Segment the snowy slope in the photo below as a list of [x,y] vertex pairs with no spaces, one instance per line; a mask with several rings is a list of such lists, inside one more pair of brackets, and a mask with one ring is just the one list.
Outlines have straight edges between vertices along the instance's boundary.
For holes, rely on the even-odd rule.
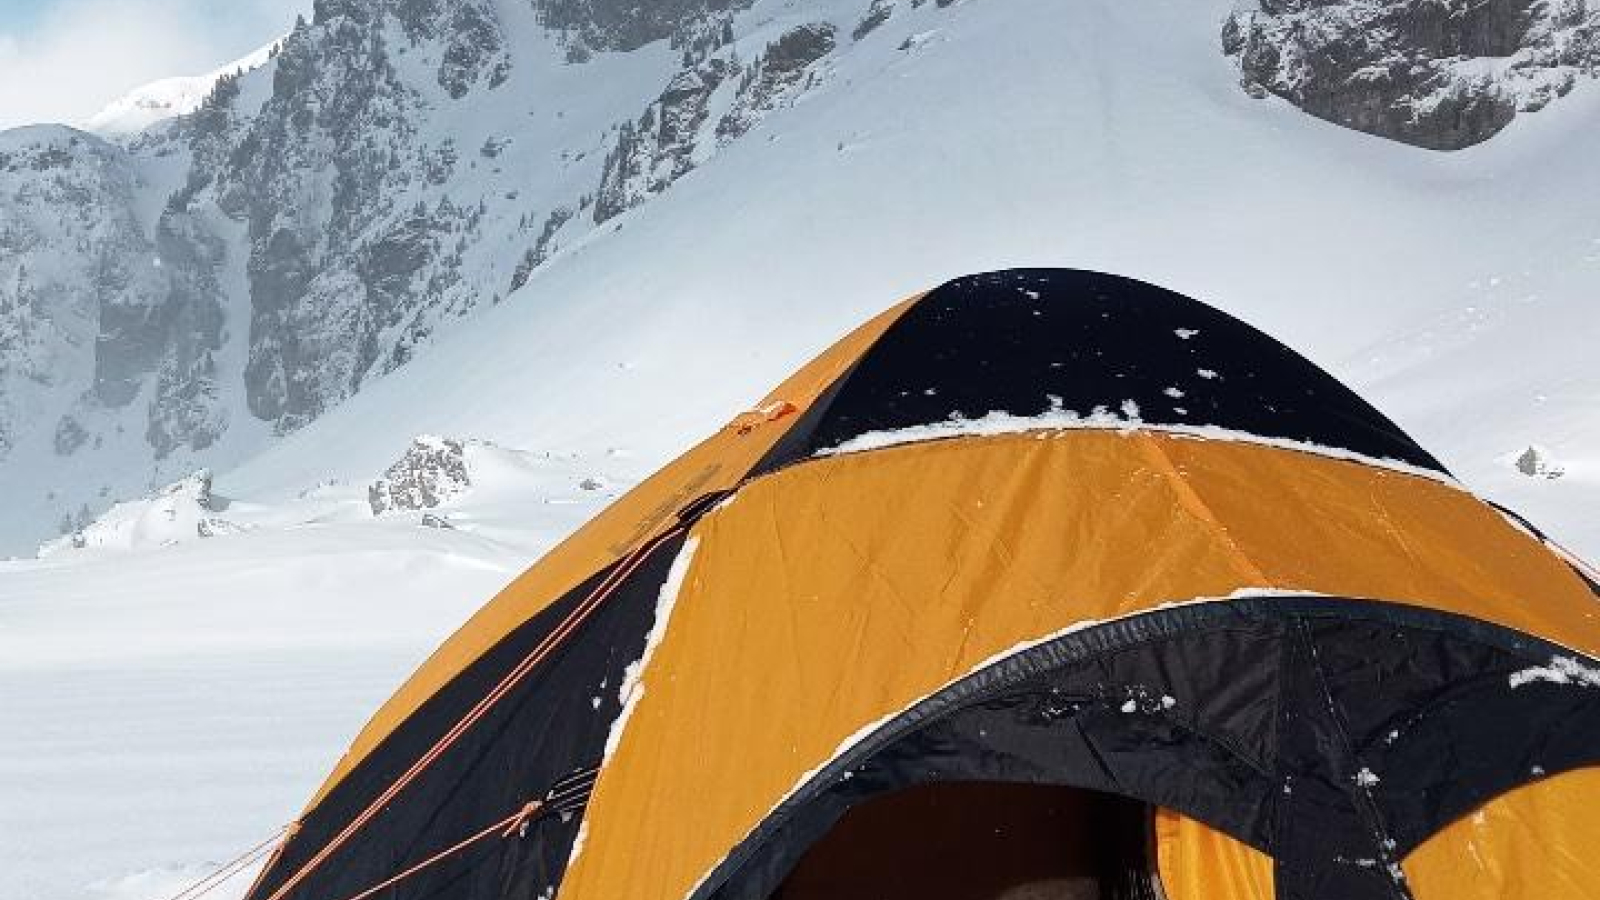
[[[856,171],[900,128],[969,153],[987,145],[993,112],[958,103],[923,114],[928,95],[897,96],[884,85],[939,59],[971,3],[888,0],[735,3],[530,0],[327,0],[271,47],[157,101],[187,106],[206,84],[200,105],[110,145],[129,188],[113,197],[76,169],[62,187],[89,195],[79,217],[104,226],[134,213],[140,229],[101,253],[86,253],[49,223],[36,226],[25,198],[56,176],[26,168],[0,190],[0,218],[21,207],[9,261],[30,274],[31,295],[0,285],[0,306],[28,304],[28,313],[0,307],[0,332],[73,315],[97,327],[67,348],[76,363],[50,393],[21,385],[29,412],[0,422],[0,487],[16,510],[0,521],[0,553],[15,554],[198,467],[226,470],[404,366],[486,307],[546,292],[521,290],[559,257],[608,238],[627,214],[664,201],[707,169],[726,174],[735,158],[782,158],[764,124],[870,83],[885,106],[807,150],[810,166],[833,163],[801,184],[810,191],[856,178],[861,198],[872,188]],[[1366,128],[1345,113],[1377,103],[1393,121],[1407,121],[1426,100],[1398,86],[1374,99],[1358,93],[1325,110],[1306,100],[1327,83],[1353,84],[1347,61],[1455,72],[1428,91],[1465,79],[1423,0],[1348,0],[1316,6],[1316,46],[1300,46],[1301,18],[1268,16],[1248,3],[1197,11],[1183,39],[1242,116],[1261,122],[1283,103],[1244,100],[1271,87],[1316,114]],[[1524,28],[1476,15],[1461,19],[1476,53],[1516,52],[1472,96],[1538,77],[1518,119],[1570,119],[1591,86],[1592,17],[1541,6]],[[1107,79],[1107,51],[1068,34],[1059,41],[1068,61],[1018,59],[998,107],[1023,128],[1061,120],[1048,78],[1066,78],[1124,120],[1125,136],[1094,137],[1103,154],[1118,140],[1185,151],[1193,113],[1179,106],[1148,113],[1089,87]],[[1041,184],[1041,200],[1063,185],[1093,203],[1130,163],[1123,149],[1112,163],[1059,154],[1095,184],[1073,185],[1071,172],[1040,172],[1066,135],[1038,134],[1010,174]],[[1317,61],[1310,82],[1282,80],[1259,67],[1267,59]],[[707,217],[676,238],[712,250],[721,222]],[[1170,179],[1216,179],[1217,163],[1166,165]],[[1440,146],[1489,137],[1510,118],[1498,113]],[[1205,184],[1150,184],[1151,198],[1184,197]],[[766,232],[755,253],[773,254],[789,236],[785,227]],[[708,176],[731,183],[782,183],[769,173]],[[1230,226],[1246,241],[1251,218],[1266,215],[1258,204]],[[1303,223],[1311,246],[1338,216]],[[1419,25],[1409,30],[1374,26],[1378,13]],[[1244,90],[1214,75],[1236,65],[1247,83]],[[1251,187],[1240,201],[1280,203]],[[915,211],[891,200],[889,223]],[[901,191],[926,192],[897,169]],[[1357,198],[1380,203],[1391,199],[1368,187]],[[1403,140],[1420,136],[1366,123]]]
[[[286,501],[264,504],[212,494],[202,511],[194,501],[207,493],[191,480],[145,504],[121,505],[86,533],[95,544],[37,561],[0,563],[0,748],[0,897],[12,900],[43,898],[165,898],[237,850],[245,833],[253,844],[294,814],[361,720],[432,647],[543,551],[632,484],[613,465],[479,444],[465,447],[471,487],[426,514],[449,527],[424,527],[421,511],[371,515],[366,484],[321,483]],[[193,528],[198,515],[236,527],[197,541]]]
[[[1249,99],[1216,41],[1228,0],[900,3],[878,28],[852,40],[864,1],[763,2],[740,18],[746,57],[801,23],[831,20],[840,43],[806,75],[808,86],[656,195],[594,229],[569,231],[552,257],[498,305],[484,306],[339,406],[216,476],[214,487],[259,527],[169,548],[57,554],[46,560],[0,563],[0,733],[26,736],[0,745],[0,833],[25,837],[0,843],[4,900],[111,897],[153,900],[208,861],[221,861],[290,818],[370,710],[467,612],[602,501],[573,483],[593,472],[622,488],[743,407],[843,331],[902,296],[959,273],[1015,265],[1068,265],[1125,273],[1206,299],[1277,335],[1360,388],[1469,482],[1507,501],[1589,556],[1600,556],[1600,422],[1600,368],[1591,361],[1600,321],[1592,306],[1600,280],[1599,90],[1580,83],[1562,103],[1517,119],[1488,143],[1447,155],[1406,147],[1312,119],[1283,101]],[[366,517],[360,492],[421,433],[484,439],[562,461],[559,467],[492,476],[449,508],[458,529],[421,528],[416,517]],[[1529,479],[1498,460],[1536,442],[1567,466],[1562,479]],[[642,72],[670,75],[673,61],[660,45],[633,59]],[[484,122],[446,120],[472,143],[491,136]]]
[[89,131],[109,136],[131,135],[159,122],[196,111],[222,78],[251,71],[265,65],[279,42],[273,41],[242,57],[202,75],[170,77],[143,85],[107,104],[87,121],[86,126]]
[[[1284,103],[1254,101],[1238,92],[1212,43],[1219,7],[1184,9],[1177,2],[1124,10],[1097,4],[1061,11],[1034,4],[1009,12],[969,3],[944,12],[908,10],[869,36],[800,101],[649,206],[566,253],[502,306],[486,311],[413,363],[225,478],[245,490],[284,491],[320,471],[329,455],[353,473],[379,466],[410,433],[487,434],[514,444],[592,450],[621,436],[654,460],[716,424],[844,330],[897,298],[959,273],[1022,264],[1100,268],[1153,281],[1210,301],[1271,332],[1363,389],[1472,482],[1504,471],[1494,458],[1527,442],[1557,443],[1561,455],[1582,458],[1593,443],[1582,399],[1600,388],[1600,371],[1579,350],[1600,335],[1592,298],[1600,278],[1589,198],[1600,196],[1600,177],[1587,162],[1600,147],[1596,91],[1582,86],[1571,103],[1519,121],[1496,141],[1448,155],[1417,150],[1313,121]],[[1600,550],[1600,534],[1580,514],[1591,495],[1578,477],[1524,494],[1553,501],[1529,514],[1568,523],[1570,539]],[[1052,19],[1039,38],[1005,44],[1018,16]],[[1540,387],[1577,405],[1539,408]],[[1525,295],[1540,296],[1537,313],[1514,314]],[[1475,304],[1483,324],[1452,323]],[[1429,435],[1433,416],[1463,426]]]
[[[85,136],[78,143],[105,151],[127,189],[108,192],[90,164],[1,166],[0,213],[4,269],[29,278],[0,278],[0,334],[75,316],[91,328],[67,344],[76,365],[56,370],[48,395],[23,384],[28,414],[0,415],[0,489],[14,504],[0,523],[0,554],[26,554],[41,540],[198,467],[226,468],[338,403],[372,377],[400,366],[450,324],[502,299],[533,263],[596,227],[602,172],[620,135],[660,95],[684,61],[661,39],[625,52],[597,52],[609,42],[639,38],[624,27],[587,36],[544,26],[539,10],[559,3],[357,1],[318,3],[314,22],[298,22],[270,59],[239,77],[221,76],[200,108],[112,143]],[[63,205],[90,230],[135,218],[139,227],[103,251],[51,220]],[[656,32],[677,34],[715,27],[690,2]],[[35,128],[0,135],[0,143],[38,142]],[[583,63],[566,61],[584,40],[596,45]],[[607,193],[619,205],[642,199],[626,189]],[[611,3],[577,11],[602,20]],[[78,133],[56,128],[58,143]],[[749,24],[759,41],[764,21]]]

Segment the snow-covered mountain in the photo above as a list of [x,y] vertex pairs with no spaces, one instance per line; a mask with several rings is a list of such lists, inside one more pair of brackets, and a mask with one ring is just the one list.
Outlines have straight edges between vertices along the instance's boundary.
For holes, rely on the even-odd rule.
[[109,103],[91,117],[86,124],[88,131],[110,136],[134,134],[164,120],[196,112],[224,78],[240,76],[263,65],[274,56],[278,48],[278,41],[273,41],[245,56],[202,75],[164,78],[139,87]]
[[[73,366],[49,363],[51,385],[8,381],[0,487],[19,504],[0,530],[0,547],[16,553],[48,533],[203,464],[230,465],[337,404],[372,378],[404,364],[439,329],[513,293],[559,249],[583,240],[741,137],[770,111],[801,94],[839,43],[838,10],[755,12],[724,3],[593,4],[328,0],[280,42],[213,75],[137,93],[113,107],[180,109],[200,85],[209,91],[194,110],[112,143],[62,128],[13,132],[0,207],[15,249],[3,258],[7,331],[36,332],[55,322],[57,334],[31,337],[26,359],[71,357]],[[53,219],[69,201],[81,230],[114,231],[93,248]]]
[[[897,298],[961,273],[1017,265],[1064,265],[1125,273],[1206,299],[1273,333],[1357,386],[1465,479],[1591,556],[1600,555],[1600,368],[1593,364],[1600,282],[1600,91],[1579,48],[1596,33],[1587,7],[1523,3],[1521,18],[1475,14],[1482,2],[1422,4],[1464,11],[1431,36],[1372,27],[1368,13],[1411,6],[1407,0],[1235,4],[1229,0],[670,0],[323,0],[255,70],[219,78],[198,110],[119,137],[41,126],[0,135],[0,550],[21,555],[67,528],[44,559],[0,563],[0,735],[0,800],[2,897],[154,897],[209,860],[222,860],[290,817],[371,707],[468,611],[607,499],[749,403],[832,339]],[[1475,70],[1524,112],[1488,117],[1439,153],[1438,127],[1403,125],[1449,80]],[[1372,95],[1377,125],[1352,119],[1377,58],[1415,79]],[[1556,87],[1538,112],[1522,87],[1548,75]],[[1481,43],[1477,28],[1519,31],[1503,43]],[[1554,46],[1557,63],[1518,65]]]
[[[914,59],[940,56],[972,0],[569,2],[565,0],[323,0],[284,37],[205,76],[159,83],[114,103],[99,121],[111,141],[61,128],[21,129],[0,137],[0,341],[0,488],[15,504],[0,524],[0,552],[20,553],[108,508],[201,467],[229,469],[411,360],[441,332],[497,303],[546,303],[529,280],[581,246],[612,241],[625,213],[659,198],[683,177],[776,136],[756,133],[775,112],[900,78]],[[1600,61],[1600,13],[1578,2],[1389,0],[1281,0],[1195,15],[1211,32],[1195,51],[1236,60],[1248,93],[1274,92],[1325,118],[1426,147],[1463,147],[1493,134],[1515,114],[1571,91]],[[1063,87],[1026,71],[1014,90],[1046,111]],[[1046,178],[1048,142],[1013,175]],[[862,135],[837,139],[829,161],[843,165]],[[982,111],[957,133],[984,131]],[[948,143],[952,135],[928,128],[927,140]],[[877,129],[906,111],[883,109]]]

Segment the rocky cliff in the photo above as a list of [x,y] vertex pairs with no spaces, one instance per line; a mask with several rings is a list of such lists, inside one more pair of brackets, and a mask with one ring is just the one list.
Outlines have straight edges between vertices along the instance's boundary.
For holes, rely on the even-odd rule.
[[[248,60],[254,69],[220,73],[198,109],[112,140],[62,127],[19,129],[0,137],[0,453],[0,488],[24,500],[0,533],[0,548],[15,552],[52,529],[200,467],[239,458],[324,413],[373,378],[404,364],[444,327],[519,290],[549,260],[663,191],[817,82],[864,10],[827,8],[814,17],[790,5],[732,0],[679,0],[646,4],[560,0],[318,0],[312,17]],[[877,0],[874,14],[885,19],[897,4]]]
[[1504,128],[1517,114],[1536,111],[1570,91],[1578,79],[1600,72],[1600,9],[1589,0],[1261,0],[1235,11],[1222,31],[1223,50],[1238,63],[1245,88],[1258,96],[1277,94],[1317,117],[1365,132],[1435,150],[1454,150],[1480,143]]

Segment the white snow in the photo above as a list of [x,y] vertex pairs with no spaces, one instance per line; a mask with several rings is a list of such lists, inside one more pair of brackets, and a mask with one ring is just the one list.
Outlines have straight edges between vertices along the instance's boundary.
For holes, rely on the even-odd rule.
[[[98,880],[86,886],[87,896],[96,900],[144,900],[173,897],[201,880],[210,878],[227,860],[217,860],[204,863],[175,867],[161,867],[142,870],[117,877]],[[219,886],[205,895],[209,900],[235,900],[242,895],[260,869],[260,863],[256,863],[229,877],[219,879]]]
[[[433,512],[448,515],[452,529],[418,527],[421,513],[372,518],[362,485],[320,484],[272,505],[234,500],[220,515],[251,523],[250,532],[172,544],[158,540],[57,553],[46,559],[0,562],[0,791],[0,855],[6,870],[0,897],[148,900],[165,897],[293,818],[362,722],[433,648],[500,587],[632,481],[605,492],[581,490],[576,482],[595,462],[483,447],[472,492]],[[242,891],[250,877],[244,873],[227,887]]]
[[42,545],[38,554],[41,558],[73,550],[131,550],[165,546],[198,539],[208,530],[242,531],[242,527],[212,517],[215,505],[210,492],[210,472],[201,471],[163,488],[150,498],[119,503],[81,530]]
[[1553,656],[1548,666],[1534,666],[1512,673],[1509,677],[1509,684],[1512,689],[1539,682],[1594,688],[1600,687],[1600,669],[1588,666],[1571,657]]
[[1050,410],[1034,416],[1021,416],[1002,411],[992,411],[978,418],[953,418],[940,422],[889,430],[866,432],[846,440],[835,446],[818,451],[817,456],[833,456],[961,436],[991,436],[1039,431],[1061,431],[1083,429],[1111,429],[1130,431],[1143,425],[1135,418],[1122,418],[1099,406],[1085,414],[1063,409],[1059,398],[1052,396]]
[[109,136],[132,134],[159,122],[196,111],[221,77],[252,71],[267,63],[274,48],[281,41],[281,37],[240,58],[201,75],[166,78],[141,86],[110,102],[87,120],[86,126],[90,131]]
[[645,647],[639,659],[626,667],[618,692],[621,712],[609,731],[602,760],[609,759],[615,752],[629,720],[645,690],[642,674],[667,633],[669,623],[698,546],[698,538],[689,538],[675,558],[659,593],[652,629],[647,638]]
[[[628,723],[645,691],[642,673],[665,637],[670,619],[679,597],[698,546],[698,538],[687,539],[672,564],[659,594],[652,628],[640,657],[626,667],[617,694],[622,709],[609,729],[601,761],[602,766],[616,751]],[[580,825],[569,856],[568,867],[581,854],[586,842],[588,821],[584,820]]]
[[1100,406],[1085,414],[1063,409],[1058,398],[1050,396],[1050,409],[1038,415],[1022,416],[1000,411],[992,411],[978,418],[956,417],[940,422],[861,434],[818,452],[817,456],[833,456],[963,436],[993,436],[1030,433],[1046,438],[1083,430],[1107,430],[1126,435],[1141,431],[1173,435],[1185,438],[1259,444],[1337,459],[1355,461],[1449,484],[1456,483],[1449,476],[1397,460],[1368,456],[1340,448],[1282,438],[1270,438],[1217,426],[1158,423],[1147,423],[1138,418],[1138,406],[1130,401],[1123,403],[1121,417]]

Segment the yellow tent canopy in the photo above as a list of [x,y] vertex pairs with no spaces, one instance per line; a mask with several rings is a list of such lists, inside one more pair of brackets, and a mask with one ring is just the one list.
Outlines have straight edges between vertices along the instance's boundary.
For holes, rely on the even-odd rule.
[[1437,461],[1362,399],[1271,338],[1201,303],[1137,281],[1083,271],[1019,270],[961,278],[888,310],[806,366],[763,401],[619,501],[505,589],[438,650],[365,727],[250,892],[250,900],[477,898],[628,900],[1167,898],[1174,900],[1580,899],[1600,893],[1600,864],[1584,850],[1600,823],[1600,625],[1594,584],[1530,525],[1466,492]]

